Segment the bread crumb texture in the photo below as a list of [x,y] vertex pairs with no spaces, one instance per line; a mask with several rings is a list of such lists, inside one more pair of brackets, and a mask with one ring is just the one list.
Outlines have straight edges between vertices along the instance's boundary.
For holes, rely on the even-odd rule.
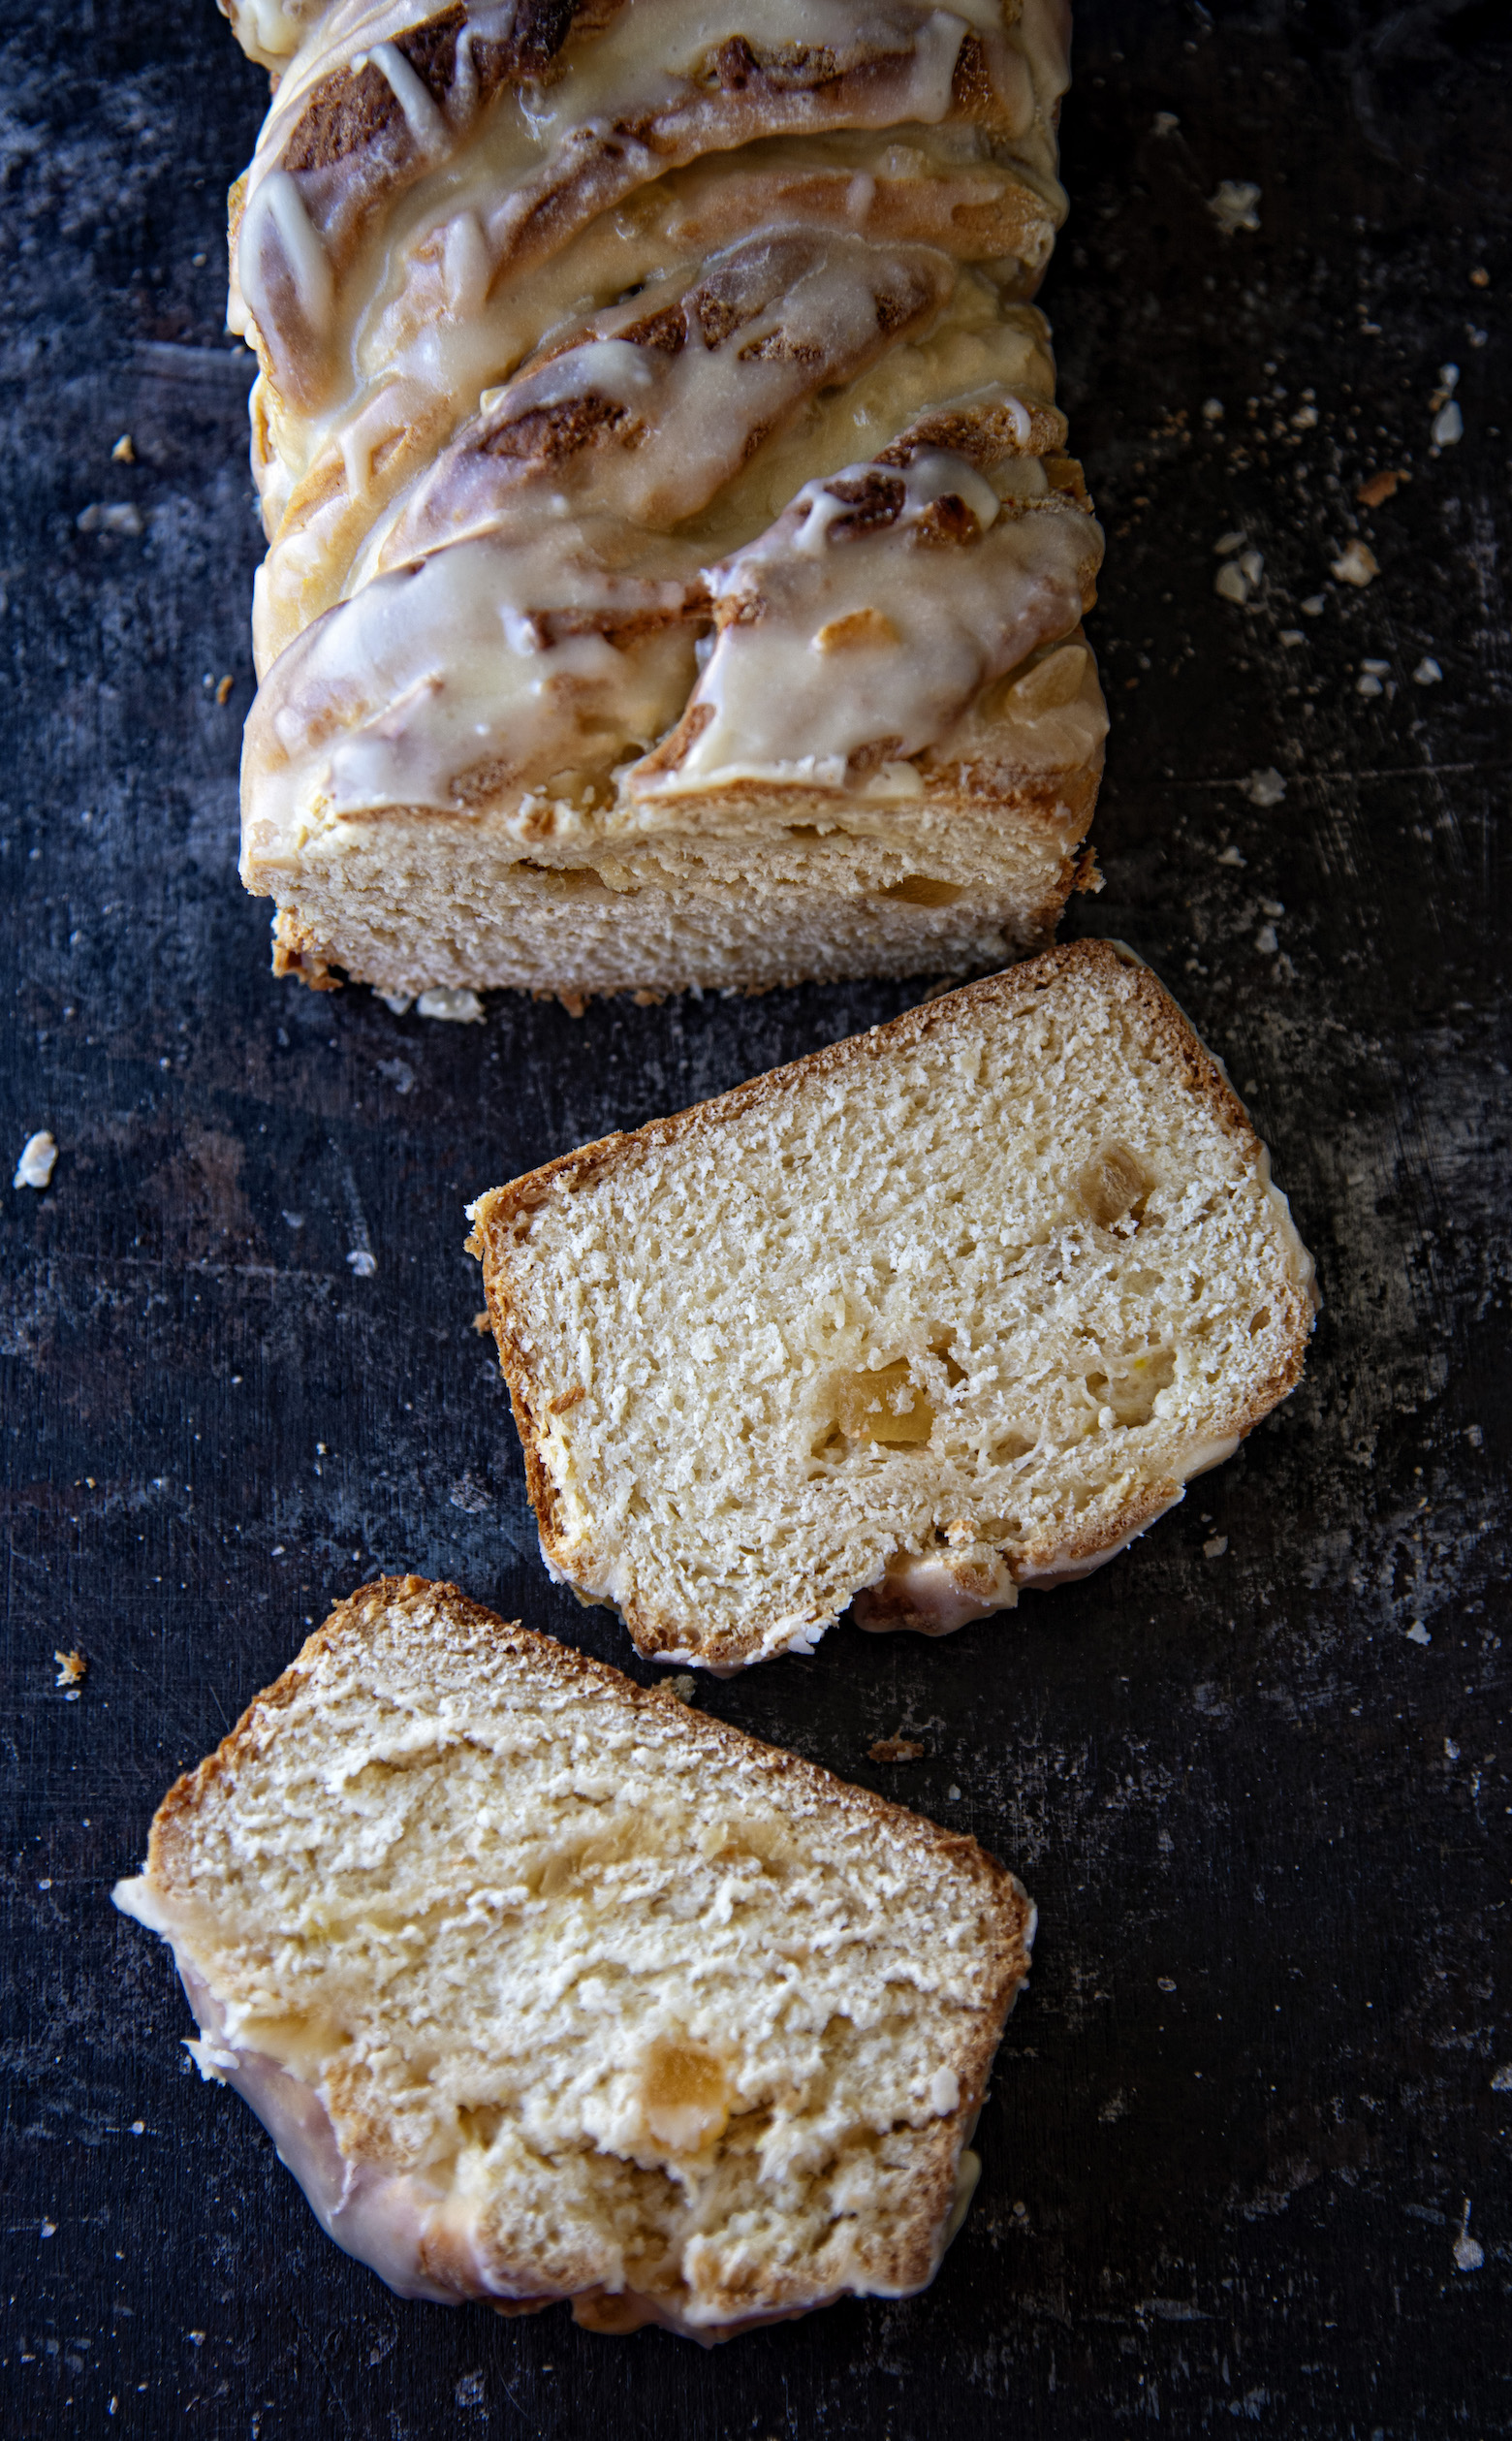
[[614,1602],[645,1653],[726,1668],[811,1643],[858,1597],[865,1624],[944,1630],[1015,1601],[1019,1584],[1083,1572],[1141,1531],[1297,1383],[1314,1313],[1313,1271],[1244,1107],[1150,970],[1108,942],[1081,942],[946,997],[674,1119],[589,1147],[483,1198],[472,1215],[549,1567],[587,1599]]
[[539,2305],[568,2296],[590,2327],[624,2330],[651,2318],[705,2339],[853,2293],[909,2294],[931,2278],[976,2163],[964,2150],[1004,2018],[1027,1967],[1034,1914],[1017,1880],[976,1845],[468,1602],[453,1586],[382,1579],[341,1604],[211,1758],[171,1790],[154,1822],[143,1877],[119,1887],[118,1903],[171,1939],[204,2032],[200,2062],[253,2100],[331,2233],[406,2294]]

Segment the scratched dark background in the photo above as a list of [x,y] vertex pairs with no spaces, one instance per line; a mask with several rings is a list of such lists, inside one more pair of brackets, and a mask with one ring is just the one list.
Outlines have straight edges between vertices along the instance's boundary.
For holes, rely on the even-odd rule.
[[[248,361],[222,336],[223,190],[251,148],[264,92],[211,8],[23,4],[9,14],[0,88],[0,578],[5,1505],[5,2269],[0,2426],[7,2434],[723,2436],[1067,2436],[1241,2429],[1370,2440],[1512,2433],[1507,1612],[1509,1349],[1506,484],[1512,22],[1499,5],[1086,0],[1063,138],[1074,212],[1047,287],[1074,429],[1110,532],[1097,639],[1116,719],[1097,837],[1108,887],[1073,922],[1128,937],[1175,988],[1255,1108],[1328,1299],[1306,1384],[1233,1463],[1107,1572],[937,1646],[835,1631],[817,1653],[706,1691],[712,1710],[976,1832],[1029,1881],[1044,1929],[983,2122],[980,2201],[931,2293],[907,2304],[855,2303],[719,2349],[400,2302],[326,2241],[250,2114],[190,2071],[168,1952],[109,1907],[169,1778],[210,1747],[334,1598],[379,1569],[447,1574],[506,1612],[626,1664],[622,1632],[550,1588],[536,1559],[515,1442],[461,1245],[467,1197],[583,1137],[677,1106],[908,1004],[908,986],[851,987],[646,1010],[492,1004],[480,1028],[398,1018],[361,989],[320,999],[268,976],[266,916],[233,870],[255,531],[242,431]],[[24,1139],[48,1125],[62,1151],[45,1194],[8,1185]],[[1206,206],[1224,178],[1259,184],[1258,229],[1224,234]],[[1215,595],[1222,534],[1264,556],[1247,604]],[[1463,438],[1432,444],[1443,365],[1458,365]],[[901,1728],[929,1749],[913,1766],[868,1764],[867,1744]],[[1381,567],[1364,590],[1330,575],[1355,535]],[[1357,486],[1386,468],[1412,480],[1371,511]],[[88,1659],[81,1691],[56,1687],[55,1649]]]

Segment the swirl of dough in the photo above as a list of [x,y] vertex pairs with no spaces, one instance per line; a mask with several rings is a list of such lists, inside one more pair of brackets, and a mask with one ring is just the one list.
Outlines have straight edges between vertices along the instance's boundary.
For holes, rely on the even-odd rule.
[[[466,0],[417,16],[413,0],[232,0],[244,47],[280,64],[273,106],[232,208],[232,319],[259,350],[252,449],[269,546],[253,615],[261,686],[244,756],[244,877],[278,896],[315,839],[331,859],[378,823],[485,819],[502,840],[650,825],[719,806],[919,796],[965,738],[977,777],[1028,750],[1024,702],[1000,687],[1073,636],[1091,599],[1102,542],[1065,441],[1045,324],[1029,302],[1063,210],[1054,139],[1069,32],[1059,0]],[[1077,702],[1033,735],[1081,757],[1058,801],[1065,825],[1089,813],[1102,730],[1090,657],[1079,643]]]

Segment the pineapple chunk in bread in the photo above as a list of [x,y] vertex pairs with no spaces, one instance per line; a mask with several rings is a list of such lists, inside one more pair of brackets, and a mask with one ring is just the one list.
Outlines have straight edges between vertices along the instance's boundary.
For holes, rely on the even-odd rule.
[[470,1211],[548,1567],[584,1599],[616,1604],[643,1653],[725,1670],[812,1643],[854,1599],[863,1625],[944,1632],[1015,1601],[1019,1585],[1083,1574],[1149,1526],[1194,1474],[1222,1460],[1299,1379],[1314,1308],[1312,1267],[1240,1101],[1154,974],[1115,944],[1087,940],[968,987],[674,1118],[589,1146],[483,1197]]
[[526,2310],[567,2298],[587,2327],[620,2331],[653,2320],[706,2342],[853,2294],[910,2295],[931,2279],[976,2175],[967,2145],[1005,2016],[1026,1973],[1035,1914],[1017,1880],[975,1844],[471,1603],[454,1586],[380,1579],[342,1603],[210,1758],[172,1789],[155,1817],[142,1876],[117,1886],[116,1904],[170,1940],[204,2038],[192,2046],[205,2074],[236,2085],[267,2125],[329,2234],[406,2296]]

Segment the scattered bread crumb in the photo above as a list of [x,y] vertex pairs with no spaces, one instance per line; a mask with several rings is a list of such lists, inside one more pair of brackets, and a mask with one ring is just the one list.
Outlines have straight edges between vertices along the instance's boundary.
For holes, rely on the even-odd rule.
[[1339,557],[1331,563],[1334,576],[1340,581],[1361,588],[1370,585],[1380,573],[1379,565],[1370,548],[1358,539],[1350,541]]
[[880,1763],[897,1763],[916,1760],[924,1757],[928,1750],[922,1743],[898,1736],[875,1740],[867,1750],[870,1759]]
[[115,442],[110,452],[111,461],[131,465],[136,462],[136,454],[132,437],[129,433],[123,433]]
[[143,530],[143,523],[140,510],[131,502],[91,503],[80,512],[76,520],[77,529],[83,534],[105,533],[140,536]]
[[[1228,1548],[1228,1538],[1224,1536],[1213,1536],[1202,1544],[1204,1556],[1209,1559],[1215,1559],[1224,1555]],[[1273,937],[1272,948],[1276,944]]]
[[663,1682],[665,1691],[680,1703],[691,1706],[696,1702],[697,1682],[693,1673],[679,1673]]
[[1393,496],[1401,486],[1411,481],[1410,471],[1406,469],[1384,469],[1366,480],[1357,487],[1356,498],[1359,503],[1369,508],[1375,508]]
[[1241,792],[1258,808],[1272,808],[1285,798],[1287,782],[1274,766],[1251,772],[1247,778],[1240,783]]
[[24,1146],[13,1179],[13,1188],[28,1188],[43,1191],[49,1185],[59,1150],[51,1133],[45,1129],[32,1133]]
[[1469,276],[1471,285],[1483,289],[1490,285],[1490,274],[1484,268],[1478,267],[1471,270]]
[[216,705],[223,706],[228,702],[235,683],[234,676],[229,674],[220,679],[214,690]]
[[1207,208],[1223,235],[1232,236],[1240,231],[1259,232],[1260,222],[1257,207],[1261,194],[1260,186],[1250,181],[1225,179],[1220,182],[1213,195],[1208,200]]
[[485,1307],[472,1317],[472,1329],[482,1336],[488,1336],[491,1330],[491,1322],[488,1309]]
[[[1226,559],[1214,578],[1214,590],[1222,597],[1238,605],[1244,605],[1260,583],[1264,568],[1264,556],[1257,549],[1242,551],[1237,559]],[[1223,537],[1216,548],[1226,551],[1244,538]]]
[[80,1651],[74,1649],[67,1651],[54,1651],[53,1658],[58,1666],[58,1674],[54,1685],[59,1688],[77,1688],[85,1677],[88,1664],[85,1657]]
[[484,1021],[485,1011],[479,996],[469,988],[431,987],[420,993],[415,1004],[421,1016],[455,1023],[478,1023]]
[[1484,2250],[1479,2241],[1468,2235],[1468,2224],[1472,2206],[1469,2199],[1464,2201],[1461,2230],[1453,2244],[1453,2259],[1458,2271],[1471,2272],[1482,2268],[1485,2260]]

